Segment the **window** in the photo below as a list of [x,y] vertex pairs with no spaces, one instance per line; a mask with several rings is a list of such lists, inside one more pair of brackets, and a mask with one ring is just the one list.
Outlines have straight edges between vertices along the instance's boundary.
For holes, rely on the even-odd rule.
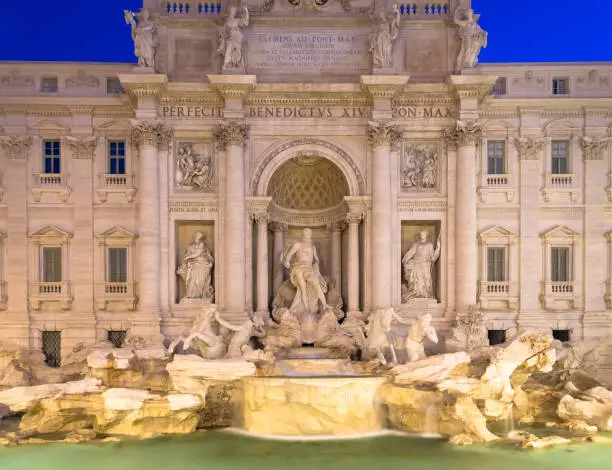
[[571,281],[570,270],[570,247],[551,247],[551,281],[556,282],[567,282]]
[[42,348],[46,364],[51,367],[60,367],[61,363],[61,332],[57,331],[42,331]]
[[506,271],[505,267],[506,261],[506,251],[505,247],[488,247],[487,252],[487,282],[506,282]]
[[554,78],[553,81],[553,94],[556,95],[568,95],[569,93],[569,78]]
[[490,346],[492,346],[502,344],[506,342],[506,330],[488,330],[488,337]]
[[125,141],[109,141],[109,166],[108,170],[109,174],[126,174],[125,149]]
[[127,247],[114,247],[112,248],[108,248],[108,282],[119,282],[123,283],[127,282]]
[[48,92],[53,93],[58,91],[58,81],[57,77],[43,77],[41,81],[41,92]]
[[62,282],[62,247],[50,247],[46,246],[42,248],[42,282]]
[[505,174],[505,141],[493,141],[491,140],[487,142],[487,168],[488,174]]
[[112,343],[115,348],[122,348],[125,341],[127,335],[127,331],[121,330],[112,330],[108,331],[108,341]]
[[491,93],[492,94],[499,97],[500,96],[505,96],[507,93],[507,81],[506,77],[499,77],[496,81],[492,90]]
[[551,148],[551,170],[552,174],[569,174],[569,141],[565,140],[556,140],[552,141]]
[[570,341],[570,330],[553,330],[553,338],[562,342],[566,342]]
[[43,167],[44,173],[49,174],[59,174],[61,168],[60,164],[61,156],[61,142],[58,140],[44,140],[44,156]]
[[123,92],[122,86],[120,80],[116,77],[107,77],[106,86],[107,94],[111,95],[120,94]]

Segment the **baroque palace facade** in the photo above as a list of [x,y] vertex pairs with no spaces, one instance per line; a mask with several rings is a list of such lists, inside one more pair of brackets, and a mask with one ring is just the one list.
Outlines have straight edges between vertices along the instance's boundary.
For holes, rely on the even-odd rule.
[[[144,0],[145,11],[126,14],[126,35],[131,27],[140,64],[0,63],[0,125],[1,339],[43,350],[53,365],[78,344],[108,339],[119,345],[128,336],[140,336],[150,342],[184,335],[204,305],[214,303],[224,318],[235,324],[270,311],[289,272],[281,263],[283,252],[311,228],[322,275],[335,284],[348,315],[362,315],[391,306],[404,319],[430,312],[438,329],[449,332],[458,313],[482,310],[493,344],[524,328],[550,329],[561,340],[612,337],[612,64],[477,64],[477,56],[487,39],[467,0],[423,1],[396,4],[363,0],[249,0],[234,10],[228,2]],[[612,370],[612,347],[609,358],[604,349],[599,360],[603,376]]]

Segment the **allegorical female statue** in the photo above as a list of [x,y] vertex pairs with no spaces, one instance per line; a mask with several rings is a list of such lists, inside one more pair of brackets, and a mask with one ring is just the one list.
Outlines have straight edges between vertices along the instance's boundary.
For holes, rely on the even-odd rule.
[[486,48],[487,44],[487,39],[488,33],[481,28],[477,22],[481,15],[475,15],[472,9],[466,9],[462,16],[462,8],[455,9],[454,21],[459,27],[459,33],[462,43],[461,48],[457,62],[457,69],[460,70],[464,68],[473,68],[477,63],[479,54],[482,47]]
[[125,20],[127,24],[131,25],[132,38],[134,42],[134,53],[138,60],[138,66],[145,67],[155,68],[155,50],[157,45],[156,28],[155,22],[151,21],[149,12],[145,9],[141,9],[137,14],[128,10],[124,10]]
[[204,234],[197,230],[193,235],[193,239],[186,249],[182,258],[182,262],[176,273],[184,280],[186,287],[186,295],[180,300],[187,299],[203,299],[207,301],[212,301],[214,292],[212,285],[212,280],[211,273],[214,261],[212,256],[204,241]]
[[403,257],[402,262],[404,269],[404,276],[407,286],[407,295],[405,300],[409,300],[415,298],[434,298],[433,283],[433,266],[440,256],[440,239],[438,238],[435,248],[433,244],[428,240],[428,233],[426,229],[419,232],[419,238],[410,248]]
[[383,10],[380,11],[378,17],[373,17],[374,27],[374,31],[371,36],[370,41],[370,51],[372,54],[374,66],[379,68],[390,67],[392,60],[392,43],[397,37],[399,32],[400,14],[398,7],[394,4],[391,16]]
[[219,48],[216,52],[224,56],[223,69],[238,69],[243,68],[243,33],[241,28],[248,26],[249,22],[249,13],[247,7],[242,7],[242,13],[241,17],[237,17],[238,11],[236,7],[231,7],[229,15],[225,22],[223,30],[219,33]]

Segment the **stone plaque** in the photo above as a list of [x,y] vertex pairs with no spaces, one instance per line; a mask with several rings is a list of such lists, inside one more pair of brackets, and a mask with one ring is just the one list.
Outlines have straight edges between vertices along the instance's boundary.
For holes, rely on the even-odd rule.
[[272,70],[279,73],[308,72],[318,73],[322,71],[341,73],[367,73],[370,66],[370,60],[368,52],[368,36],[364,34],[314,33],[258,33],[249,37],[247,49],[248,66],[249,70]]
[[174,57],[175,72],[199,73],[206,72],[211,65],[212,59],[212,51],[213,45],[211,39],[177,38],[175,42]]

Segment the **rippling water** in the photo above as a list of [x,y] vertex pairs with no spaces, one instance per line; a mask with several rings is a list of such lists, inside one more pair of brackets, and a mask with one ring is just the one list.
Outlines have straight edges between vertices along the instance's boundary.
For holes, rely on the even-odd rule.
[[545,450],[520,450],[511,446],[481,445],[466,447],[455,447],[441,441],[399,436],[389,436],[343,441],[296,442],[265,440],[223,432],[203,432],[186,436],[114,443],[59,444],[33,445],[0,449],[0,470],[7,470],[193,470],[238,470],[273,470],[277,469],[300,470],[447,470],[576,470],[612,470],[612,445],[586,443]]

